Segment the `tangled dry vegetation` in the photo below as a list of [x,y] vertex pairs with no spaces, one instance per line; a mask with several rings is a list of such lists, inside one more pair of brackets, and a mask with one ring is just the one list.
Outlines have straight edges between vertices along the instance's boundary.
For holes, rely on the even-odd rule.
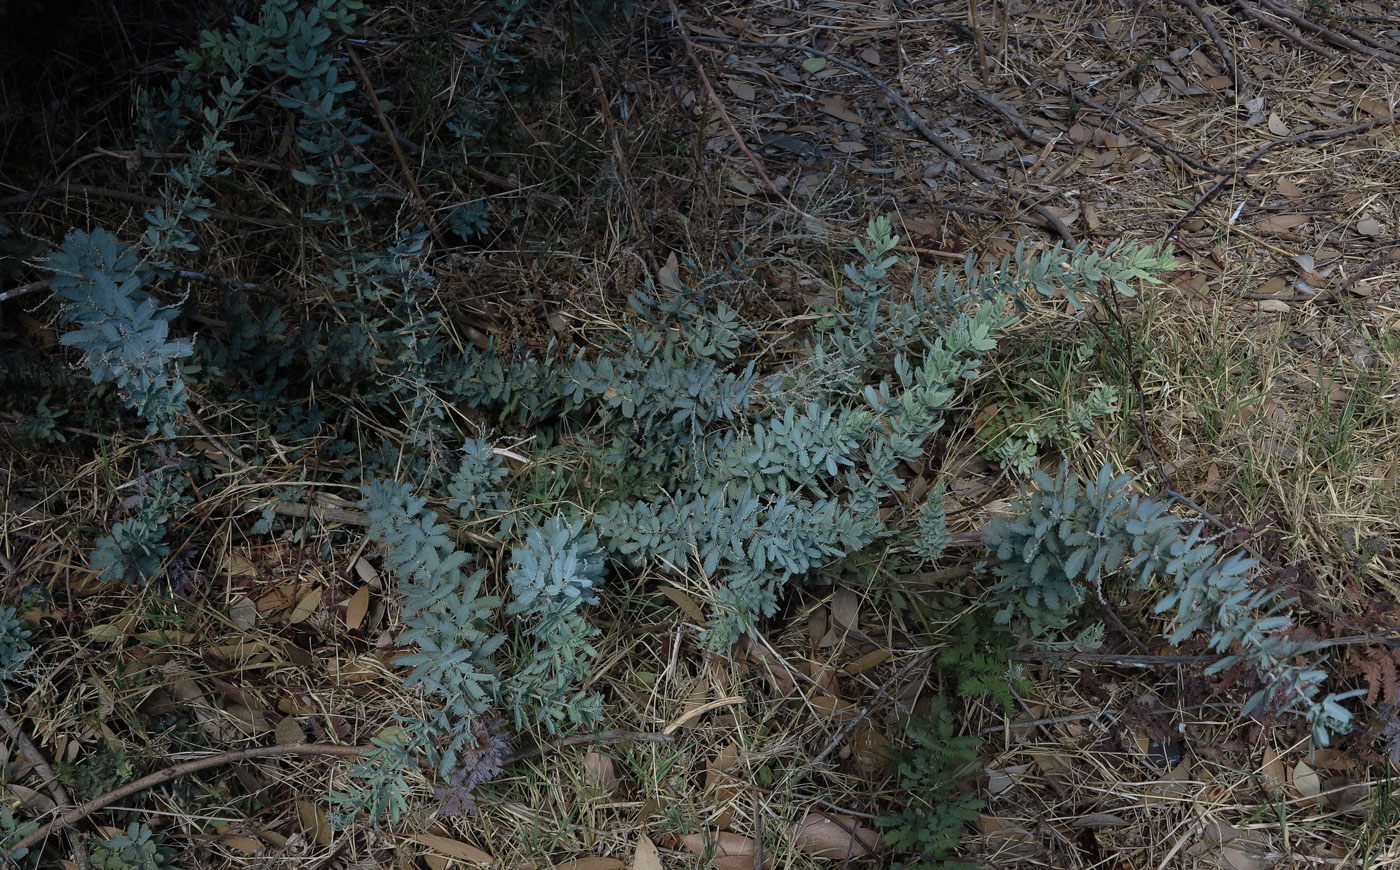
[[[799,867],[908,862],[881,849],[874,820],[907,799],[889,758],[910,713],[959,688],[931,664],[984,592],[979,557],[956,549],[1007,504],[1031,466],[1124,469],[1263,563],[1265,583],[1296,599],[1301,633],[1340,641],[1329,662],[1336,686],[1361,689],[1353,733],[1313,752],[1299,722],[1234,714],[1251,681],[1238,669],[1207,676],[1197,649],[1166,646],[1140,600],[1106,601],[1106,640],[1097,650],[1023,650],[1008,706],[986,693],[954,706],[956,734],[979,737],[978,810],[957,853],[984,867],[1386,867],[1400,864],[1400,812],[1390,787],[1400,656],[1400,507],[1397,399],[1400,197],[1400,8],[1391,3],[1026,2],[639,4],[591,30],[599,10],[539,6],[521,44],[509,146],[466,168],[470,191],[438,189],[415,175],[415,125],[493,10],[457,11],[435,2],[371,11],[353,36],[359,101],[383,100],[404,141],[375,168],[385,195],[437,205],[465,195],[483,204],[488,231],[429,259],[459,343],[542,348],[564,337],[585,343],[625,317],[625,297],[645,281],[722,271],[746,275],[745,313],[772,326],[760,340],[770,361],[795,351],[790,336],[822,318],[851,237],[872,214],[894,215],[905,272],[998,261],[1021,243],[1134,241],[1167,245],[1178,266],[1165,282],[1110,306],[1037,301],[959,402],[959,419],[935,450],[955,549],[937,569],[911,575],[883,553],[798,591],[764,630],[723,655],[700,648],[704,587],[639,577],[592,614],[599,654],[585,686],[607,698],[606,731],[563,742],[543,733],[521,734],[505,773],[477,797],[478,815],[449,821],[415,814],[393,827],[332,831],[324,804],[346,761],[291,752],[174,775],[52,834],[50,855],[78,867],[86,836],[110,836],[138,819],[162,830],[179,866]],[[176,592],[99,582],[86,552],[120,512],[138,443],[58,425],[69,441],[36,449],[21,428],[37,394],[6,405],[0,549],[6,603],[20,602],[40,653],[1,711],[8,802],[44,819],[218,748],[364,742],[423,706],[392,661],[398,613],[348,483],[336,484],[311,443],[272,446],[286,462],[248,469],[236,457],[247,410],[194,395],[191,412],[206,434],[180,444],[242,482],[197,505],[173,547]],[[126,136],[131,100],[218,12],[151,7],[147,21],[96,7],[73,24],[73,43],[9,69],[1,203],[30,238],[57,240],[71,227],[139,220],[142,165]],[[207,271],[307,298],[299,256],[262,218],[221,213],[206,231]],[[32,251],[10,236],[0,302],[0,341],[38,353],[62,352]],[[273,489],[311,481],[314,499],[283,511],[280,537],[247,534]],[[268,185],[245,194],[290,215],[295,194]],[[1097,390],[1106,410],[1077,426],[1071,412]],[[393,420],[362,420],[375,436],[402,437]]]

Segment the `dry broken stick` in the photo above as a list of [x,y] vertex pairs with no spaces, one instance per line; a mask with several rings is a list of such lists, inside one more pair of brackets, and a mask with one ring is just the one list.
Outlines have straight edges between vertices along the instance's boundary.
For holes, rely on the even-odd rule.
[[1241,74],[1233,56],[1210,17],[1195,0],[1174,0],[1189,10],[1198,20],[1209,37],[1226,68],[1226,72],[1230,79],[1238,84]]
[[1069,87],[1048,79],[1042,79],[1043,83],[1057,90],[1076,102],[1117,121],[1131,129],[1140,136],[1149,147],[1181,165],[1209,174],[1218,174],[1222,171],[1183,152],[1159,137],[1143,124],[1131,118],[1122,115],[1111,108]]
[[[1261,0],[1264,7],[1269,11],[1291,22],[1296,26],[1313,34],[1330,44],[1345,50],[1369,55],[1390,65],[1400,65],[1400,53],[1383,47],[1368,45],[1308,19],[1304,14],[1273,0]],[[1374,39],[1367,40],[1374,43]]]
[[173,766],[141,778],[68,810],[11,846],[8,855],[12,861],[15,853],[32,848],[54,832],[66,829],[117,801],[189,774],[243,760],[284,756],[309,756],[326,755],[342,757],[358,757],[369,747],[361,747],[325,744],[289,744],[242,749],[199,758]]
[[[55,811],[62,813],[72,808],[72,800],[45,757],[22,730],[18,722],[9,716],[4,710],[0,710],[0,726],[41,780],[54,801]],[[80,870],[91,870],[91,861],[82,835],[72,835],[70,839],[74,862]]]
[[1184,224],[1221,191],[1230,180],[1246,173],[1253,164],[1274,148],[1290,144],[1312,144],[1367,132],[1379,126],[1394,123],[1397,117],[1393,116],[1374,119],[1368,122],[1332,130],[1318,130],[1301,133],[1268,142],[1258,148],[1239,166],[1228,172],[1221,172],[1220,176],[1169,229],[1163,237],[1169,241],[1173,239]]
[[726,108],[714,89],[694,50],[693,37],[685,32],[680,11],[673,0],[668,0],[673,18],[681,31],[680,41],[684,44],[687,56],[696,70],[708,99],[717,110],[738,147],[748,158],[768,190],[796,213],[819,226],[824,226],[825,222],[811,215],[791,201],[769,176],[761,161],[748,146],[734,124]]
[[[300,757],[327,756],[349,758],[360,758],[371,747],[330,744],[299,743],[245,748],[192,759],[138,779],[68,810],[11,846],[6,858],[33,847],[55,832],[66,829],[115,802],[187,775],[246,760],[293,756]],[[612,730],[565,738],[555,743],[513,752],[506,756],[504,763],[508,764],[566,747],[618,741],[657,742],[670,742],[675,738],[663,733]]]
[[1243,0],[1236,0],[1235,5],[1248,17],[1261,25],[1324,59],[1329,63],[1335,63],[1337,59],[1335,55],[1293,30],[1276,21],[1258,7]]
[[[689,43],[709,43],[768,50],[788,50],[820,57],[869,81],[919,134],[976,179],[1003,191],[1010,198],[1024,201],[1030,199],[1029,194],[1019,190],[1005,180],[995,177],[968,159],[920,118],[899,94],[864,68],[828,52],[808,46],[777,42],[771,43],[747,41],[721,37],[689,34],[675,39],[685,41],[689,51]],[[1031,203],[1026,207],[1042,220],[1033,223],[1053,232],[1072,248],[1077,244],[1074,236],[1055,212],[1040,203]]]

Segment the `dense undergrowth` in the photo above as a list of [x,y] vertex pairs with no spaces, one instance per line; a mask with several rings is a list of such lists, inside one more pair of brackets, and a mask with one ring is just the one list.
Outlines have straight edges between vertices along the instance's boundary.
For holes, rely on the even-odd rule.
[[[267,0],[253,16],[204,33],[169,82],[143,90],[137,126],[125,132],[152,204],[137,219],[95,210],[88,222],[48,235],[20,219],[3,231],[24,243],[27,268],[48,280],[42,312],[58,336],[53,346],[5,351],[9,435],[26,449],[99,463],[106,490],[103,527],[76,531],[93,588],[125,589],[145,612],[82,628],[112,644],[137,623],[161,642],[201,643],[180,626],[184,609],[228,609],[213,542],[230,525],[246,543],[288,542],[304,560],[360,551],[392,618],[374,646],[418,709],[324,735],[370,746],[323,794],[301,794],[339,830],[414,830],[426,812],[467,815],[506,768],[511,746],[634,723],[619,721],[620,697],[592,679],[618,626],[656,615],[661,585],[701,607],[686,654],[723,657],[791,615],[790,602],[876,553],[911,572],[947,566],[951,541],[935,447],[1018,312],[1037,297],[1094,307],[1171,267],[1171,258],[1133,248],[1021,251],[992,265],[914,276],[898,262],[890,220],[870,220],[822,318],[775,338],[746,309],[755,276],[695,268],[636,283],[623,314],[538,341],[509,332],[475,343],[456,315],[474,290],[447,283],[452,249],[486,245],[502,220],[464,166],[519,144],[502,107],[533,75],[517,43],[533,24],[528,6],[503,4],[465,40],[429,33],[402,74],[423,79],[397,104],[365,92],[354,45],[372,37],[355,0]],[[1117,410],[1118,394],[1102,386],[1046,423],[1017,422],[977,435],[985,452],[1027,484],[956,558],[979,563],[972,615],[939,617],[952,625],[933,671],[943,689],[917,702],[892,788],[917,797],[876,808],[891,847],[930,863],[957,855],[962,827],[976,816],[977,746],[949,711],[981,694],[1013,707],[1016,649],[1087,648],[1103,643],[1110,602],[1148,596],[1138,628],[1218,653],[1212,671],[1243,665],[1261,687],[1239,713],[1301,714],[1319,747],[1351,725],[1343,694],[1325,695],[1314,644],[1293,638],[1287,604],[1259,583],[1254,562],[1138,491],[1132,478],[1106,466],[1089,481],[1037,469]],[[160,717],[135,709],[70,759],[70,785],[104,767],[97,793],[136,772],[97,749],[158,732],[184,750],[219,749],[218,732],[175,710]],[[64,625],[42,620],[60,591],[37,584],[8,591],[38,623],[6,622],[6,682],[35,691],[62,654]],[[167,866],[175,852],[140,818],[93,847],[97,867]],[[467,58],[452,89],[440,90],[431,54],[459,42]],[[341,600],[331,612],[352,626],[344,641],[364,653],[364,606]],[[252,222],[260,235],[227,260],[229,215]],[[134,679],[116,644],[90,667]],[[21,809],[3,818],[11,847],[34,826]],[[233,801],[251,815],[282,796],[248,795]],[[197,814],[207,802],[190,787],[178,809]],[[792,767],[785,781],[816,789],[811,773]]]

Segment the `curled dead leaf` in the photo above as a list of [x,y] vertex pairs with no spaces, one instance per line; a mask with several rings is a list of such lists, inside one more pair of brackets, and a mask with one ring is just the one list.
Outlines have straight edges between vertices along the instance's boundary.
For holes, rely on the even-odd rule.
[[488,853],[467,843],[448,837],[424,833],[409,835],[406,839],[424,846],[442,856],[474,864],[491,865],[496,859]]
[[635,846],[631,870],[664,870],[656,844],[643,832],[639,834]]
[[842,860],[849,860],[874,855],[879,849],[880,837],[878,832],[864,826],[851,816],[813,812],[808,814],[794,833],[793,842],[805,853],[813,856]]
[[589,751],[584,757],[583,761],[585,776],[585,781],[587,788],[599,794],[610,793],[618,778],[614,761],[610,758],[596,751]]
[[1287,779],[1287,771],[1279,755],[1271,745],[1266,745],[1263,751],[1260,772],[1260,781],[1265,791],[1272,797],[1278,797],[1282,795]]
[[355,631],[359,629],[367,612],[370,598],[370,588],[368,584],[363,584],[351,597],[347,603],[346,618],[346,625],[348,630]]
[[716,858],[727,857],[752,857],[756,850],[755,840],[732,832],[707,832],[680,836],[680,843],[688,851],[697,856],[711,855]]
[[1321,791],[1321,781],[1319,775],[1305,762],[1300,760],[1292,770],[1291,783],[1298,795],[1310,801],[1315,801]]
[[614,858],[598,857],[573,858],[554,865],[552,870],[622,870],[624,865],[622,861]]

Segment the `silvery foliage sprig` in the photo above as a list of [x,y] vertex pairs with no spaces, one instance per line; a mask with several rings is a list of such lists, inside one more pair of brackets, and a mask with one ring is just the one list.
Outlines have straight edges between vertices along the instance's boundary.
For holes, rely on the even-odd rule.
[[1229,553],[1205,536],[1202,522],[1187,523],[1168,512],[1169,504],[1134,493],[1129,475],[1116,476],[1104,465],[1096,479],[1082,482],[1064,466],[1054,479],[1037,470],[1034,487],[1011,503],[1013,516],[991,520],[982,527],[986,543],[1000,561],[993,568],[1002,581],[994,591],[1003,604],[996,618],[1004,624],[1020,617],[1038,634],[1067,627],[1090,595],[1102,600],[1106,582],[1120,581],[1128,588],[1163,590],[1154,611],[1169,615],[1173,645],[1204,632],[1212,650],[1225,655],[1206,670],[1212,674],[1244,662],[1257,670],[1266,686],[1245,702],[1246,714],[1265,704],[1277,712],[1298,711],[1307,717],[1316,744],[1326,747],[1332,734],[1349,731],[1352,716],[1340,702],[1359,693],[1353,692],[1317,697],[1327,672],[1314,666],[1296,664],[1298,658],[1316,652],[1325,645],[1296,641],[1287,636],[1293,622],[1286,610],[1294,601],[1257,586],[1257,561],[1237,553]]
[[185,386],[178,369],[178,361],[194,352],[190,339],[170,337],[169,325],[176,315],[175,309],[161,307],[144,288],[154,273],[142,262],[135,246],[121,244],[110,232],[99,228],[89,233],[75,230],[69,233],[61,246],[47,257],[46,265],[52,272],[51,288],[61,304],[60,324],[77,327],[63,334],[59,341],[83,352],[83,363],[95,383],[114,383],[128,407],[146,417],[148,433],[174,438],[177,420],[186,403]]
[[[577,688],[596,653],[592,643],[598,632],[587,621],[582,610],[597,601],[595,588],[603,579],[604,561],[596,539],[583,522],[556,515],[539,526],[497,526],[498,540],[507,540],[504,530],[520,528],[508,574],[513,599],[503,608],[499,598],[483,594],[484,570],[468,571],[473,556],[459,548],[435,511],[406,483],[378,479],[362,487],[362,506],[369,518],[368,535],[380,545],[385,568],[397,581],[403,627],[395,641],[411,650],[397,657],[396,664],[412,667],[404,682],[433,700],[425,717],[405,720],[403,733],[382,740],[347,774],[352,787],[335,794],[343,823],[359,812],[396,818],[406,804],[409,771],[422,758],[448,783],[477,782],[463,764],[476,764],[482,724],[493,710],[507,710],[518,728],[540,725],[551,731],[592,722],[601,714],[601,699]],[[453,505],[470,520],[510,516],[510,495],[497,489],[508,473],[484,440],[467,443],[451,483]],[[502,668],[513,657],[511,643],[524,648],[524,661]],[[462,795],[453,791],[454,806],[465,806]]]

